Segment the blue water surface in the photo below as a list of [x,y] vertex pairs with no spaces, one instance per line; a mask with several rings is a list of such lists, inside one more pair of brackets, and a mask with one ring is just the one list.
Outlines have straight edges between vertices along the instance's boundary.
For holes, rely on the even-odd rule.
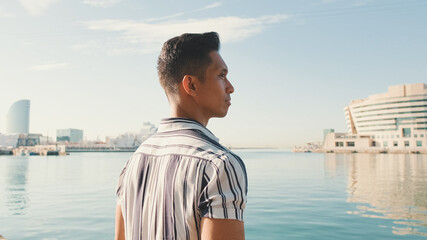
[[[246,163],[249,181],[248,203],[245,212],[245,223],[246,239],[427,239],[427,155],[413,154],[335,154],[295,153],[277,150],[234,150]],[[114,239],[115,189],[118,175],[131,153],[73,153],[67,156],[28,156],[24,157],[0,156],[0,234],[9,239]]]

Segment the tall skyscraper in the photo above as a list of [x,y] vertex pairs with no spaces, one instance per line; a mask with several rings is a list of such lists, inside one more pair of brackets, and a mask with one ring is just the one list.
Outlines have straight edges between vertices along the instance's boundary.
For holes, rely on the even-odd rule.
[[28,134],[29,132],[29,127],[30,105],[30,100],[19,100],[12,105],[9,110],[6,119],[6,133],[13,134]]

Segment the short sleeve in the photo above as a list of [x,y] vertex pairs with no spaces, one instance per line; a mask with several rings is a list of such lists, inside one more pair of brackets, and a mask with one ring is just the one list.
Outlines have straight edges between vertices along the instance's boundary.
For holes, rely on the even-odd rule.
[[116,201],[117,205],[122,205],[123,197],[123,186],[124,176],[126,171],[127,163],[126,164],[122,170],[120,174],[116,188],[116,195],[117,199]]
[[226,157],[217,161],[208,162],[204,170],[202,182],[202,189],[199,200],[199,208],[201,217],[228,219],[234,219],[243,221],[243,211],[245,207],[247,199],[247,179],[245,167],[241,160],[233,157],[227,157]]

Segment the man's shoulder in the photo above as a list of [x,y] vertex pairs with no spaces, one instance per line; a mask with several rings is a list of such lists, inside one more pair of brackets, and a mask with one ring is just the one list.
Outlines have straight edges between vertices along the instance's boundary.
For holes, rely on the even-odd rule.
[[223,159],[227,155],[234,155],[229,150],[214,139],[211,138],[202,132],[195,129],[183,129],[178,131],[161,133],[156,133],[144,141],[136,151],[135,154],[162,155],[178,155],[191,156],[206,160]]
[[226,148],[224,148],[225,150],[221,155],[211,159],[211,162],[216,165],[219,166],[229,165],[238,166],[242,168],[245,168],[245,165],[241,158],[238,155]]

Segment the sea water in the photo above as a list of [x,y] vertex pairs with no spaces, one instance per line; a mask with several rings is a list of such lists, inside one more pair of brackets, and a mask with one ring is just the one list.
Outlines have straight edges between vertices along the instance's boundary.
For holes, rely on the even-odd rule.
[[[337,154],[295,153],[277,150],[234,150],[245,161],[249,182],[248,202],[245,211],[245,229],[246,239],[427,239],[427,155],[415,154]],[[114,239],[115,189],[118,175],[131,153],[73,153],[67,156],[0,156],[0,234],[9,239]]]

